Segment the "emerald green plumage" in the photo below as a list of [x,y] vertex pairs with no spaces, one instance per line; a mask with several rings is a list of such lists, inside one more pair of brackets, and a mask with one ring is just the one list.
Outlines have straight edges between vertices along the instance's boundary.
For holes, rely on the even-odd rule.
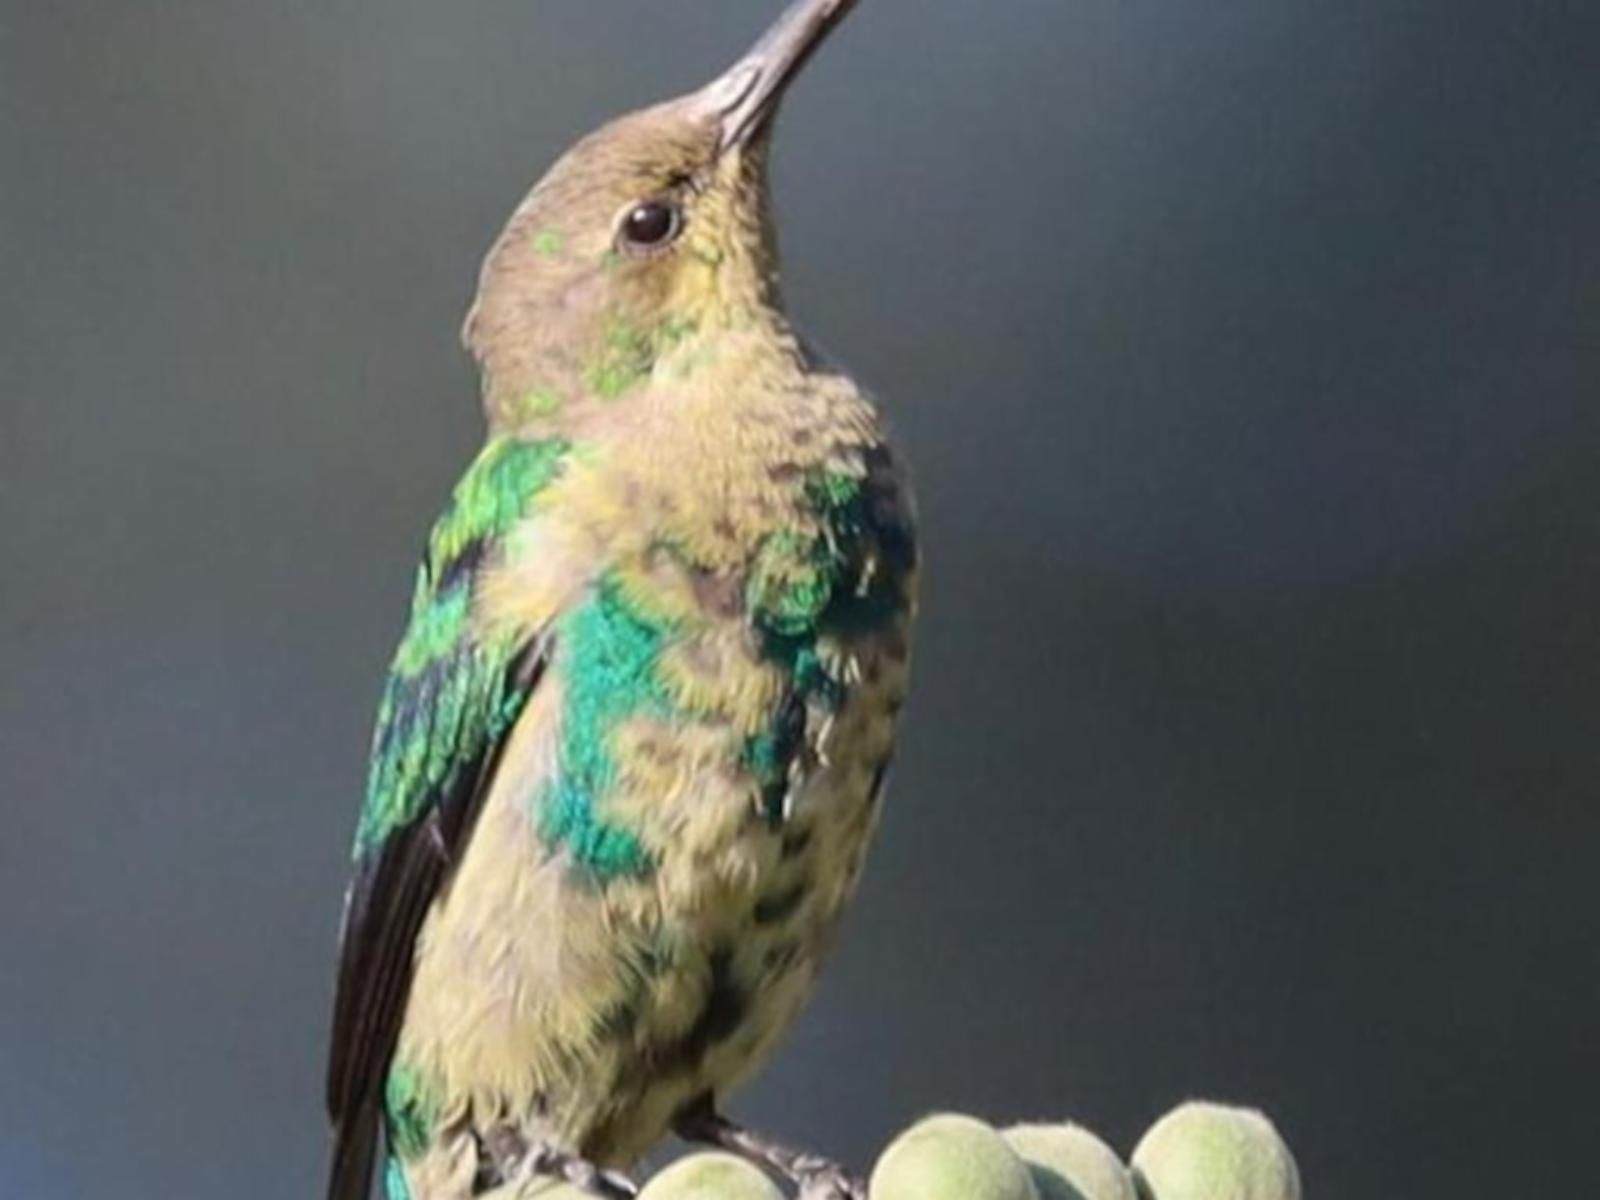
[[862,475],[820,471],[807,481],[806,494],[822,531],[809,535],[783,530],[769,538],[756,557],[746,587],[746,603],[768,659],[782,666],[789,679],[789,700],[774,713],[770,726],[746,742],[746,763],[763,780],[768,818],[777,820],[791,765],[803,742],[803,711],[809,704],[835,710],[844,696],[844,682],[827,668],[819,654],[819,642],[826,636],[884,629],[905,616],[905,582],[915,563],[915,546],[887,459],[881,451],[864,455]]
[[388,1073],[385,1085],[385,1110],[392,1152],[403,1158],[413,1158],[422,1153],[426,1146],[437,1114],[435,1100],[427,1093],[415,1072],[397,1064]]
[[366,799],[355,840],[357,858],[378,849],[388,835],[420,817],[429,801],[449,784],[453,775],[509,730],[527,697],[507,677],[520,648],[513,640],[481,637],[471,625],[474,570],[531,507],[539,492],[556,474],[569,445],[561,440],[526,441],[502,436],[489,443],[455,488],[450,503],[434,528],[416,580],[409,623],[396,654],[379,712]]
[[673,706],[655,671],[664,630],[632,607],[613,580],[603,580],[586,601],[558,622],[557,636],[563,648],[564,696],[559,769],[539,800],[538,822],[541,835],[552,848],[567,847],[574,863],[603,881],[627,875],[647,875],[651,859],[631,831],[606,822],[597,815],[597,801],[613,781],[617,768],[609,737],[618,720],[644,711],[667,716]]

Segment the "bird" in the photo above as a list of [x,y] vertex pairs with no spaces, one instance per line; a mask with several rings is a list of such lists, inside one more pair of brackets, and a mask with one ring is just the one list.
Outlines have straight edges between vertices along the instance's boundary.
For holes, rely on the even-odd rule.
[[815,1195],[862,1198],[865,1187],[842,1166],[731,1121],[724,1100],[761,1066],[811,994],[877,825],[907,685],[920,562],[910,478],[876,400],[796,329],[783,304],[768,168],[776,113],[802,69],[855,6],[854,0],[796,0],[732,67],[693,92],[613,120],[563,153],[521,202],[486,256],[461,338],[477,365],[486,436],[428,535],[403,632],[381,695],[342,922],[325,1096],[333,1134],[327,1200],[363,1199],[378,1174],[391,1200],[515,1197],[554,1177],[606,1198],[636,1194],[629,1170],[667,1133],[743,1155]]

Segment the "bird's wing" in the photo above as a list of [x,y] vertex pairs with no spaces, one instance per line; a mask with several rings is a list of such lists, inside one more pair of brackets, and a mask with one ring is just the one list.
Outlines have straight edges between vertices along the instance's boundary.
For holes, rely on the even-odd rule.
[[508,735],[542,675],[550,647],[538,633],[489,633],[473,617],[479,569],[531,509],[539,492],[561,467],[565,444],[494,439],[464,476],[429,541],[416,586],[409,625],[399,646],[381,704],[373,746],[367,794],[356,837],[354,876],[346,895],[327,1085],[327,1105],[335,1136],[329,1200],[365,1200],[377,1139],[383,1087],[408,995],[415,938],[429,908],[468,839]]

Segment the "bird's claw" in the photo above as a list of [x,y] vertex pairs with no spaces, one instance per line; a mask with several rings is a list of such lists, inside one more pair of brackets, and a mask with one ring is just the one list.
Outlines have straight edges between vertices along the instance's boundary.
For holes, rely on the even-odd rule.
[[577,1187],[605,1200],[634,1200],[639,1194],[639,1186],[623,1174],[598,1168],[590,1163],[582,1162],[574,1169],[570,1169],[564,1174],[567,1181]]
[[529,1149],[518,1166],[519,1182],[525,1186],[532,1183],[562,1180],[603,1200],[633,1200],[639,1195],[639,1187],[627,1175],[603,1169],[586,1159],[547,1147],[537,1146]]
[[868,1193],[865,1184],[838,1164],[818,1157],[805,1156],[794,1163],[792,1174],[799,1187],[797,1200],[867,1200]]

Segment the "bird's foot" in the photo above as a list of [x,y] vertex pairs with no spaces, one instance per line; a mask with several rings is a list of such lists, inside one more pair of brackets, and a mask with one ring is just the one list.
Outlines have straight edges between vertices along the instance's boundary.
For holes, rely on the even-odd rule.
[[803,1156],[794,1163],[793,1172],[789,1176],[798,1186],[797,1200],[867,1200],[866,1184],[836,1163],[813,1156]]
[[603,1200],[632,1200],[639,1195],[639,1186],[625,1175],[601,1168],[587,1159],[561,1151],[547,1145],[536,1144],[527,1148],[517,1166],[515,1174],[519,1189],[539,1181],[562,1180]]
[[739,1155],[783,1176],[798,1187],[797,1200],[867,1200],[867,1185],[840,1165],[822,1157],[797,1151],[774,1140],[733,1123],[717,1113],[710,1097],[702,1097],[682,1110],[674,1122],[674,1132],[683,1140],[713,1145]]

